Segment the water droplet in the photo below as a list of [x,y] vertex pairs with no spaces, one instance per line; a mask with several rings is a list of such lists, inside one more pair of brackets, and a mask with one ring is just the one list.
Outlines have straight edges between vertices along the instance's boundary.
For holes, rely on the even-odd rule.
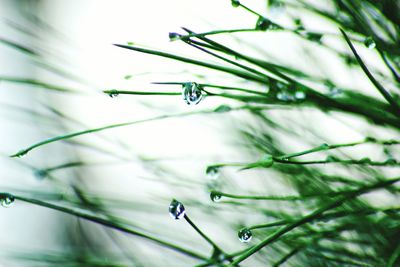
[[371,159],[367,157],[365,157],[361,159],[360,158],[359,163],[366,164],[371,163]]
[[47,177],[48,176],[48,172],[46,170],[42,169],[36,169],[33,174],[34,174],[34,176],[40,180],[41,180]]
[[305,92],[301,91],[296,91],[294,97],[298,100],[303,100],[307,97],[306,96]]
[[6,208],[10,207],[13,203],[15,199],[13,195],[6,193],[0,193],[0,204],[1,206]]
[[252,233],[250,229],[244,228],[242,229],[238,232],[238,234],[239,240],[244,243],[250,242],[252,238]]
[[374,49],[376,46],[376,44],[373,38],[370,36],[371,37],[367,37],[364,41],[364,45],[369,49]]
[[330,146],[328,145],[330,144],[324,143],[320,145],[321,150],[322,149],[326,149],[324,150],[329,149]]
[[396,165],[398,163],[396,159],[392,158],[387,159],[384,163],[386,165]]
[[20,158],[24,157],[28,152],[27,150],[21,150],[19,151],[15,154],[10,157],[15,157]]
[[274,160],[272,156],[268,154],[264,156],[259,162],[259,164],[263,167],[268,168],[272,166],[274,162]]
[[337,97],[341,95],[342,93],[343,95],[343,90],[339,88],[335,87],[331,87],[330,89],[329,87],[329,91],[328,95],[332,97]]
[[231,3],[233,7],[237,7],[240,6],[240,2],[237,0],[231,0]]
[[220,173],[219,168],[220,170],[220,167],[214,166],[208,166],[206,170],[206,174],[208,178],[213,179],[217,179],[219,177]]
[[169,36],[170,41],[175,41],[180,39],[181,35],[177,33],[173,32],[171,32],[170,31]]
[[306,38],[310,41],[317,42],[317,43],[321,43],[321,38],[322,40],[323,35],[318,33],[313,33],[309,32],[306,34]]
[[264,31],[271,30],[277,30],[281,28],[276,24],[272,22],[272,21],[264,17],[259,17],[257,21],[255,29],[258,30]]
[[132,78],[134,76],[130,75],[125,75],[124,78],[126,80],[128,80]]
[[119,94],[117,90],[109,90],[108,93],[109,97],[114,98],[118,96]]
[[203,97],[202,93],[201,86],[194,82],[187,82],[189,83],[184,83],[182,89],[182,94],[183,98],[188,105],[195,105],[199,103],[202,99]]
[[220,192],[214,191],[213,190],[210,194],[210,198],[213,202],[217,202],[221,200],[222,196]]
[[282,92],[278,92],[276,96],[278,100],[286,102],[293,101],[294,99],[294,97],[286,91],[280,91]]
[[174,199],[173,199],[170,204],[169,207],[169,213],[172,218],[176,220],[182,219],[185,215],[185,209],[182,203]]
[[214,111],[214,112],[221,113],[227,112],[231,111],[231,107],[227,105],[221,105],[217,107]]

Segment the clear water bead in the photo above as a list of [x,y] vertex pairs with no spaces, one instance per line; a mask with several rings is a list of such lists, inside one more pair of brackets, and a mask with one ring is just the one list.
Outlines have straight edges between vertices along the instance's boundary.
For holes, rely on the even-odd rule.
[[217,202],[221,200],[222,196],[220,192],[214,191],[213,190],[210,194],[210,197],[213,202]]
[[182,219],[185,215],[185,209],[182,203],[174,199],[173,199],[170,204],[169,207],[169,213],[172,218],[176,220]]
[[188,105],[195,105],[199,103],[202,100],[203,96],[201,86],[194,82],[187,82],[189,83],[184,83],[182,89],[182,94],[183,98]]
[[208,166],[206,170],[206,174],[208,178],[213,179],[213,180],[218,178],[220,175],[219,167],[213,166]]
[[373,38],[371,37],[367,37],[364,41],[364,45],[369,49],[374,49],[376,46],[376,44]]
[[250,242],[252,238],[252,234],[251,230],[247,228],[242,228],[244,229],[241,229],[238,233],[239,240],[243,243],[245,243]]
[[262,157],[262,158],[259,162],[259,164],[263,167],[268,168],[272,166],[274,162],[274,160],[272,156],[273,155],[266,154],[266,155]]
[[109,97],[114,98],[118,96],[120,94],[116,91],[118,90],[110,90],[108,93]]
[[5,193],[0,193],[0,204],[1,206],[6,208],[10,207],[13,203],[15,199],[11,194]]

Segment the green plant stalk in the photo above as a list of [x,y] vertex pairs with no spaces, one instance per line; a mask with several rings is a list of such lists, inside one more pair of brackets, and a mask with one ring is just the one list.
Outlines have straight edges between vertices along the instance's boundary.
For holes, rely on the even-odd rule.
[[152,118],[135,121],[128,122],[109,125],[97,128],[90,129],[76,132],[47,139],[40,142],[34,144],[10,156],[11,157],[19,157],[23,156],[32,150],[41,146],[58,141],[63,140],[69,139],[74,137],[83,135],[102,131],[110,129],[115,128],[136,124],[153,121],[160,120],[168,118],[176,117],[180,117],[192,115],[202,113],[211,113],[215,111],[211,110],[205,110],[207,111],[195,112],[197,111],[191,112],[180,113],[172,115],[165,115],[157,116]]
[[357,62],[358,62],[362,69],[369,79],[382,95],[389,103],[397,114],[399,117],[400,115],[400,108],[398,104],[393,98],[390,94],[373,76],[368,69],[355,49],[346,33],[345,34],[344,30],[340,29],[340,30],[353,53],[356,58]]
[[241,68],[251,73],[254,73],[263,78],[264,78],[263,83],[267,82],[272,78],[266,74],[261,72],[257,70],[244,65],[236,62],[232,60],[228,59],[217,54],[199,46],[194,44],[189,41],[186,42],[186,43],[193,47],[194,47],[200,50],[217,58],[229,63],[233,65]]
[[[247,56],[240,53],[219,43],[205,37],[200,34],[200,35],[196,37],[206,42],[211,45],[214,49],[236,57],[242,59],[259,67],[260,67],[281,78],[288,82],[295,83],[296,83],[296,81],[288,76],[279,71],[276,67],[269,63],[260,61]],[[182,28],[191,34],[193,33],[192,31],[186,28]],[[272,79],[271,76],[270,79]]]
[[15,199],[32,204],[55,210],[81,218],[116,230],[144,238],[151,241],[168,248],[183,254],[197,259],[205,260],[208,258],[185,248],[183,248],[171,243],[149,235],[137,231],[102,218],[91,215],[65,207],[60,206],[46,202],[35,199],[20,196],[16,195],[13,195]]
[[221,248],[214,242],[205,234],[201,231],[187,215],[186,213],[184,216],[184,218],[195,230],[195,231],[211,245],[213,246],[213,248],[220,252],[225,254]]
[[277,163],[285,164],[304,165],[326,164],[335,164],[356,165],[371,166],[392,167],[399,167],[400,163],[393,163],[385,161],[371,161],[373,160],[367,161],[367,162],[362,159],[358,160],[350,160],[336,159],[336,161],[324,160],[302,161],[290,161],[286,160],[274,159]]
[[273,158],[279,160],[283,160],[292,158],[300,156],[317,152],[322,151],[334,149],[342,147],[349,147],[367,143],[371,141],[365,140],[363,141],[349,143],[339,144],[332,145],[324,144],[320,146],[307,150],[295,153],[283,155],[283,156],[275,157]]
[[111,95],[113,94],[117,94],[136,95],[164,95],[173,96],[180,95],[183,93],[177,92],[157,92],[139,91],[134,91],[120,90],[113,89],[109,90],[104,90],[103,93]]
[[372,185],[364,187],[358,190],[348,194],[340,197],[336,200],[329,203],[309,214],[285,226],[266,238],[256,245],[255,245],[245,252],[237,257],[229,266],[235,266],[263,248],[267,245],[275,241],[282,236],[294,229],[302,225],[312,221],[321,216],[325,212],[340,206],[345,202],[375,189],[386,187],[400,181],[400,178],[395,178],[384,181],[381,181]]
[[194,64],[195,65],[204,67],[232,74],[242,78],[263,83],[265,82],[265,79],[253,74],[248,72],[244,72],[239,70],[223,66],[209,63],[180,56],[172,54],[159,51],[141,48],[134,46],[115,44],[115,46],[131,50],[163,57],[172,59],[190,64]]
[[253,28],[249,28],[247,29],[238,29],[220,30],[216,30],[207,32],[199,33],[191,33],[187,35],[183,35],[179,38],[185,39],[193,37],[201,37],[211,35],[222,34],[229,33],[246,32],[250,32],[259,31]]

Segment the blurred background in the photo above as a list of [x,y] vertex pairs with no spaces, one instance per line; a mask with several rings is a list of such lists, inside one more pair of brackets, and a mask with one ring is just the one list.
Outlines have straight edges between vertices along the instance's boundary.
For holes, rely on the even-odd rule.
[[[333,144],[363,140],[367,136],[385,139],[398,138],[398,128],[373,123],[356,115],[305,106],[270,105],[262,115],[244,111],[202,114],[204,110],[211,110],[221,105],[240,106],[237,100],[208,96],[196,106],[187,106],[180,95],[160,96],[119,95],[113,98],[102,92],[108,89],[181,92],[181,85],[157,85],[152,82],[195,82],[247,88],[267,93],[269,86],[228,74],[193,65],[119,48],[112,44],[131,44],[224,65],[225,63],[182,42],[169,40],[169,32],[184,33],[181,26],[197,32],[228,29],[253,28],[258,18],[243,9],[231,7],[231,1],[84,0],[0,0],[0,126],[1,130],[0,191],[42,200],[104,216],[140,231],[205,255],[211,255],[211,247],[183,220],[173,221],[168,214],[168,205],[173,197],[184,203],[187,213],[197,226],[225,250],[232,252],[246,248],[262,239],[268,232],[255,235],[250,243],[240,243],[236,233],[241,227],[272,220],[274,212],[285,210],[292,214],[305,214],[309,204],[277,202],[211,202],[210,189],[242,195],[288,195],[312,185],[300,179],[296,187],[291,187],[290,177],[311,176],[310,172],[281,168],[240,171],[236,168],[223,168],[217,180],[206,176],[206,166],[226,162],[255,162],[268,151],[298,152],[324,143]],[[0,210],[1,236],[0,266],[195,266],[199,261],[141,237],[130,235],[56,211],[16,200],[12,208]],[[212,39],[254,57],[297,70],[316,79],[308,81],[324,94],[332,94],[332,88],[321,82],[328,80],[335,85],[339,99],[342,87],[384,101],[360,69],[352,67],[338,55],[350,52],[335,24],[311,9],[297,7],[295,1],[271,9],[271,2],[259,0],[245,4],[276,22],[291,27],[295,19],[300,19],[309,31],[323,33],[322,44],[303,39],[290,32],[244,32],[216,35]],[[37,142],[51,137],[112,124],[147,119],[162,115],[179,114],[183,112],[199,112],[189,116],[179,116],[111,129],[49,144],[32,151],[21,158],[9,158],[12,154]],[[351,175],[355,180],[370,181],[377,175],[391,177],[398,173],[397,168],[339,167],[325,165],[320,167],[328,175]],[[377,51],[369,49],[362,44],[363,36],[355,34],[360,55],[391,91],[398,89]],[[397,157],[398,148],[367,145],[354,148],[344,148],[338,155],[357,159],[369,157],[379,161]],[[399,207],[399,197],[380,192],[365,196],[365,201],[373,199],[374,206]],[[278,249],[256,255],[245,262],[242,266],[265,266],[265,256],[281,255],[282,251]],[[331,1],[299,1],[322,9],[334,10]]]

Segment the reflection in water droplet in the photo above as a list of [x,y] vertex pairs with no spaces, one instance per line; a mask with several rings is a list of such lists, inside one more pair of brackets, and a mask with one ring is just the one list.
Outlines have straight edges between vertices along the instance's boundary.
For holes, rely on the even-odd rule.
[[250,229],[244,228],[242,229],[238,232],[238,234],[239,240],[244,243],[250,242],[252,238],[252,233]]
[[188,105],[195,105],[199,103],[202,99],[203,97],[202,93],[201,86],[194,82],[187,82],[189,83],[184,83],[182,86],[182,94],[183,98]]
[[174,199],[173,199],[170,204],[169,209],[169,213],[172,218],[176,220],[182,219],[184,217],[185,213],[185,209],[182,203]]
[[370,49],[374,49],[376,46],[376,44],[373,38],[372,37],[368,37],[364,40],[364,45],[368,48]]
[[278,92],[276,96],[278,100],[287,102],[295,100],[295,98],[290,94],[286,91],[280,91],[282,92]]
[[221,200],[222,196],[220,192],[214,191],[213,190],[210,194],[210,197],[213,202],[217,202]]
[[295,98],[298,100],[303,100],[307,97],[306,96],[305,92],[301,91],[297,91],[296,93],[295,91]]
[[216,179],[218,178],[220,174],[219,167],[215,166],[208,166],[206,170],[206,174],[208,178],[212,179]]
[[1,206],[6,208],[10,207],[13,203],[15,199],[11,194],[5,193],[0,193],[0,204]]

